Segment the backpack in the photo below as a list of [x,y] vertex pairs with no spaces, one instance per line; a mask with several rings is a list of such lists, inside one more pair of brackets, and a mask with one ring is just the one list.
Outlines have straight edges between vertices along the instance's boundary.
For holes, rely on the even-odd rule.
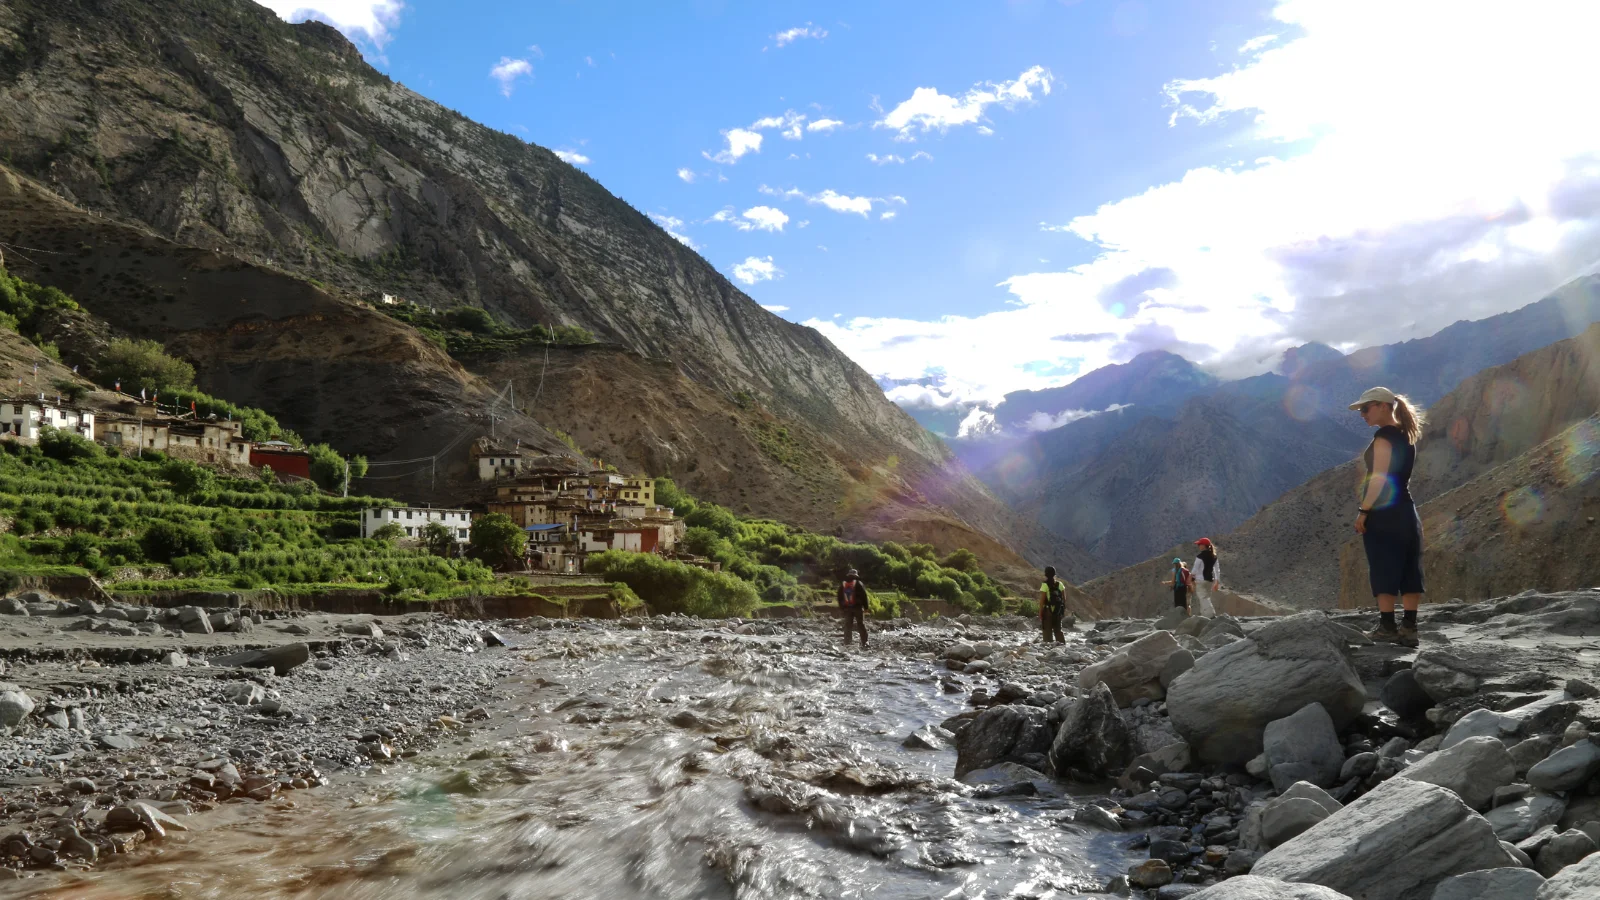
[[1175,567],[1175,576],[1186,590],[1192,590],[1194,585],[1194,575],[1192,571],[1179,567]]
[[[864,605],[856,603],[856,589],[860,586],[860,582],[847,580],[841,583],[842,603],[843,607],[855,607],[859,605]],[[865,593],[864,586],[861,593]]]
[[1060,581],[1051,582],[1047,580],[1046,584],[1048,592],[1046,604],[1049,611],[1053,613],[1064,611],[1065,605],[1064,590]]

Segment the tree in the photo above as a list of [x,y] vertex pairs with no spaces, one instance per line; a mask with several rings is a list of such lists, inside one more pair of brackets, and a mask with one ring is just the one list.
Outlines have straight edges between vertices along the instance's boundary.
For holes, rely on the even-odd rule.
[[187,362],[167,354],[161,344],[155,341],[118,338],[111,341],[96,366],[103,383],[108,380],[119,380],[126,390],[140,389],[151,390],[188,388],[193,385],[195,374],[193,366]]
[[140,539],[141,548],[148,559],[159,562],[168,562],[177,557],[208,554],[215,550],[211,532],[195,525],[181,524],[165,521],[157,521],[146,528]]
[[979,559],[973,552],[965,548],[959,548],[948,555],[940,564],[943,568],[947,568],[969,573],[979,571]]
[[480,334],[492,334],[499,328],[499,324],[490,312],[479,307],[461,306],[449,310],[445,316],[447,322],[454,327]]
[[87,439],[70,431],[45,426],[41,428],[39,440],[40,450],[48,457],[64,461],[100,458],[104,453],[98,445]]
[[190,497],[208,492],[215,485],[215,476],[211,471],[192,462],[174,459],[167,462],[162,468],[162,476],[180,496]]
[[326,444],[314,444],[307,448],[310,456],[309,470],[311,478],[319,487],[329,491],[339,491],[343,485],[345,477],[345,460],[341,455]]
[[526,533],[508,515],[501,513],[491,513],[472,521],[470,544],[474,556],[490,564],[504,567],[512,565],[522,558],[526,545]]
[[430,553],[437,556],[448,557],[456,544],[455,536],[452,529],[439,522],[429,522],[423,530],[422,537],[423,543]]
[[375,530],[371,537],[376,540],[385,541],[393,544],[405,536],[403,527],[396,523],[390,522]]

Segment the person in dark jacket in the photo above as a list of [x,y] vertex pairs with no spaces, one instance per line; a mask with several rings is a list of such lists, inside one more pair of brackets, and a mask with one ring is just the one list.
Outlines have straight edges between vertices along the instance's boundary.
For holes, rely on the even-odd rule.
[[1062,626],[1066,606],[1064,585],[1056,579],[1056,571],[1053,566],[1047,566],[1044,571],[1045,580],[1041,585],[1039,591],[1039,604],[1041,627],[1043,634],[1042,643],[1049,643],[1053,640],[1058,643],[1065,643]]
[[840,607],[844,623],[844,644],[850,645],[853,630],[859,630],[862,648],[867,647],[867,631],[865,625],[865,615],[868,605],[868,594],[855,569],[850,569],[837,591],[837,601]]
[[[1376,431],[1363,456],[1366,472],[1355,523],[1355,531],[1361,535],[1369,567],[1371,588],[1380,609],[1380,625],[1367,636],[1377,642],[1397,643],[1409,647],[1418,647],[1417,614],[1425,590],[1422,560],[1424,543],[1421,522],[1409,485],[1416,457],[1416,446],[1425,423],[1423,409],[1385,387],[1375,387],[1362,394],[1349,408],[1360,413],[1365,423]],[[1403,619],[1396,621],[1396,599],[1403,606]]]

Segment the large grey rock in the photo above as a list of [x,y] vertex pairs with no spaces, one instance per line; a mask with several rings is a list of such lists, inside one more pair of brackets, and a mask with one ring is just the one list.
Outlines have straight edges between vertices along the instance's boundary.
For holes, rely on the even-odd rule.
[[1242,764],[1262,752],[1262,739],[1267,724],[1295,713],[1310,703],[1320,703],[1338,729],[1349,723],[1360,712],[1366,698],[1362,680],[1349,661],[1341,637],[1319,611],[1274,620],[1247,637],[1210,652],[1196,661],[1194,668],[1174,679],[1168,692],[1168,709],[1174,725],[1199,760],[1215,764]]
[[1310,799],[1280,799],[1267,803],[1261,815],[1261,832],[1264,845],[1270,849],[1286,843],[1329,817],[1332,813],[1321,805]]
[[30,612],[26,603],[18,599],[7,597],[0,600],[0,614],[22,616],[29,616]]
[[1002,762],[1038,762],[1049,751],[1053,737],[1049,724],[1049,710],[1023,705],[1001,705],[984,710],[956,734],[954,741],[957,752],[955,775],[958,779],[968,772],[989,767]]
[[[1319,703],[1311,703],[1289,716],[1269,723],[1264,730],[1264,750],[1269,774],[1276,790],[1283,791],[1297,781],[1304,780],[1322,787],[1332,786],[1337,780],[1344,761],[1344,752],[1331,718]],[[1290,772],[1303,769],[1310,774],[1303,777],[1288,777]]]
[[902,741],[902,746],[908,749],[938,751],[946,749],[954,740],[954,735],[937,724],[927,723],[915,730]]
[[1292,840],[1263,856],[1252,870],[1253,874],[1289,881],[1321,884],[1362,900],[1428,900],[1439,881],[1464,872],[1514,864],[1486,821],[1466,806],[1455,793],[1431,784],[1395,777]]
[[210,619],[205,610],[199,607],[190,606],[178,609],[176,615],[180,628],[186,633],[213,633],[214,630]]
[[1538,872],[1548,878],[1594,853],[1598,849],[1595,841],[1587,834],[1580,830],[1573,829],[1557,834],[1537,854],[1535,867]]
[[1239,875],[1190,895],[1191,900],[1352,900],[1348,896],[1330,888],[1312,884],[1296,884],[1250,875]]
[[1049,752],[1050,761],[1057,774],[1065,774],[1072,768],[1103,775],[1119,773],[1129,764],[1133,755],[1127,731],[1109,687],[1099,682],[1073,705],[1057,732]]
[[1159,676],[1159,681],[1164,691],[1170,688],[1171,683],[1178,677],[1192,668],[1196,658],[1196,654],[1188,649],[1182,649],[1169,657],[1163,667]]
[[1555,752],[1529,769],[1526,780],[1535,787],[1550,791],[1570,791],[1584,784],[1600,771],[1600,746],[1585,738]]
[[1593,854],[1578,863],[1568,867],[1547,881],[1536,895],[1536,900],[1593,900],[1600,897],[1600,854]]
[[1545,882],[1545,878],[1531,869],[1510,867],[1470,872],[1447,879],[1441,883],[1430,900],[1534,900],[1538,890]]
[[1183,649],[1170,631],[1156,631],[1122,647],[1105,659],[1084,668],[1079,674],[1077,681],[1079,688],[1086,690],[1100,682],[1109,687],[1118,706],[1129,706],[1141,699],[1160,699],[1165,693],[1160,681],[1160,676],[1169,658]]
[[1475,737],[1463,741],[1447,749],[1429,755],[1400,772],[1400,777],[1433,784],[1453,790],[1469,806],[1476,810],[1486,809],[1491,803],[1496,789],[1509,784],[1515,779],[1515,768],[1510,755],[1501,741],[1491,737]]
[[1558,822],[1564,810],[1565,802],[1561,797],[1542,793],[1535,793],[1520,800],[1496,807],[1488,812],[1485,817],[1501,840],[1517,843],[1526,839],[1542,828]]
[[262,668],[273,668],[277,675],[286,675],[295,667],[304,663],[310,658],[310,650],[308,644],[296,642],[262,650],[247,651],[223,656],[211,660],[212,665],[227,667]]
[[0,691],[0,727],[10,728],[18,725],[34,710],[35,704],[28,694],[19,690]]
[[1449,729],[1440,745],[1440,750],[1446,750],[1465,740],[1476,737],[1493,737],[1501,740],[1513,737],[1521,727],[1521,718],[1485,709],[1476,709],[1466,714]]

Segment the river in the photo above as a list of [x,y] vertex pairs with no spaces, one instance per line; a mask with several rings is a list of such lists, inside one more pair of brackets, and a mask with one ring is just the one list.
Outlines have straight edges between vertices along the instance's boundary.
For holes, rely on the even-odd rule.
[[[215,900],[290,898],[506,900],[674,900],[678,898],[873,898],[877,900],[1088,897],[1142,856],[1124,849],[1131,835],[1095,831],[1062,821],[1084,800],[1051,788],[1037,796],[981,799],[951,780],[955,751],[917,751],[900,744],[909,731],[966,709],[966,691],[945,692],[932,651],[954,635],[950,628],[919,627],[877,637],[871,651],[841,651],[832,632],[785,629],[773,635],[601,628],[519,634],[509,652],[525,658],[499,692],[488,723],[413,759],[359,773],[335,773],[332,785],[274,806],[229,803],[190,820],[191,828],[84,873],[52,874],[14,885],[24,897]],[[1024,634],[996,637],[1020,648]]]

